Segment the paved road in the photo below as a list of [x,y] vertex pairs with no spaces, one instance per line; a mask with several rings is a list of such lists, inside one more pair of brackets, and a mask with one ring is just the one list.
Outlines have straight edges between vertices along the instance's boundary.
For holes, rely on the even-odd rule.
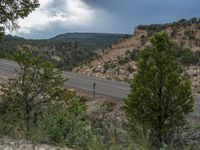
[[[130,88],[128,84],[123,82],[119,82],[103,79],[92,77],[87,76],[69,72],[63,72],[64,76],[70,80],[66,81],[64,85],[67,87],[69,87],[77,89],[88,92],[93,92],[93,85],[95,82],[95,88],[96,94],[102,96],[106,96],[119,99],[123,99],[126,98],[129,92]],[[6,60],[0,60],[0,79],[4,79],[3,78],[15,73],[18,67],[18,65],[14,62]]]
[[[96,94],[101,96],[105,96],[122,100],[122,99],[126,98],[130,90],[130,88],[128,84],[123,82],[119,82],[108,80],[97,78],[87,76],[69,72],[64,72],[64,77],[68,78],[69,79],[66,83],[65,81],[65,86],[81,90],[87,92],[93,92],[93,83],[95,83],[96,87]],[[4,80],[5,77],[9,77],[11,75],[16,72],[16,70],[18,67],[18,65],[14,62],[6,60],[0,60],[0,80]],[[195,108],[194,106],[195,112],[193,112],[197,115],[198,113],[200,117],[200,95],[196,96],[195,97]]]

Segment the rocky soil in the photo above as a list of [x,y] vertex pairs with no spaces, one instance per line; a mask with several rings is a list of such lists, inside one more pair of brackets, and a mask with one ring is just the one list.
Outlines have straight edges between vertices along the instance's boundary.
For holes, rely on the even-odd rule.
[[37,144],[35,145],[30,142],[26,141],[21,141],[23,140],[17,141],[9,139],[5,139],[7,138],[3,139],[0,139],[0,150],[73,150],[68,148],[62,147],[58,147],[50,145],[44,144]]
[[[117,44],[112,45],[112,47],[103,51],[98,57],[86,64],[80,66],[73,69],[74,72],[92,76],[110,79],[115,80],[122,80],[133,79],[135,74],[137,73],[137,61],[133,59],[127,61],[126,59],[128,55],[133,54],[137,51],[141,51],[146,47],[150,46],[150,39],[151,37],[146,29],[136,29],[132,37],[130,37],[118,42]],[[172,25],[162,29],[161,31],[167,33],[173,41],[177,43],[180,47],[187,48],[194,52],[200,51],[200,33],[199,26],[200,28],[200,23],[195,23],[193,24],[181,24],[177,26]],[[184,68],[186,74],[187,72],[193,83],[193,88],[197,93],[200,88],[200,67],[192,65],[190,67]]]

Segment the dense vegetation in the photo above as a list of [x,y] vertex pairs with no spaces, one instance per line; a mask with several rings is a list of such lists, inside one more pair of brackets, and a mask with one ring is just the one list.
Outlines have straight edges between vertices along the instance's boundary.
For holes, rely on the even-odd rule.
[[15,54],[13,59],[18,63],[21,71],[20,72],[15,79],[12,79],[7,82],[2,84],[1,93],[2,93],[0,103],[0,133],[1,137],[5,135],[14,138],[26,139],[29,140],[36,141],[48,138],[49,142],[53,142],[63,144],[70,146],[80,146],[83,141],[84,143],[82,136],[86,136],[87,132],[85,117],[85,112],[86,108],[84,104],[81,103],[79,98],[74,94],[74,92],[67,89],[62,88],[63,83],[65,80],[62,76],[62,72],[54,68],[51,64],[46,61],[40,56],[33,56],[29,49],[25,49],[20,51]]
[[28,47],[36,53],[40,53],[42,52],[46,54],[46,59],[50,61],[56,65],[58,67],[62,67],[65,69],[70,69],[70,68],[75,66],[82,62],[87,60],[91,58],[95,55],[95,52],[90,49],[88,49],[85,47],[76,42],[63,42],[55,41],[55,42],[44,40],[26,40],[22,38],[15,37],[9,36],[4,36],[1,43],[0,44],[0,56],[4,58],[8,58],[13,54],[19,49],[24,47]]
[[81,43],[83,45],[93,49],[102,49],[106,48],[119,40],[125,38],[129,37],[131,35],[121,34],[103,33],[65,33],[67,34],[62,34],[50,39],[52,41],[64,41],[73,42],[75,41]]
[[[143,51],[143,54],[139,54],[140,66],[141,71],[139,71],[138,76],[132,81],[132,91],[126,104],[128,119],[128,123],[126,117],[117,112],[113,113],[115,104],[107,101],[96,105],[94,109],[87,111],[87,107],[84,102],[89,98],[82,98],[76,95],[74,91],[62,88],[64,80],[61,72],[53,67],[50,63],[43,59],[43,55],[34,54],[30,49],[23,49],[14,54],[13,59],[19,64],[21,72],[14,78],[5,83],[1,84],[0,94],[0,137],[8,136],[13,138],[26,139],[36,142],[43,142],[52,143],[56,145],[64,145],[75,149],[96,150],[102,150],[106,149],[111,150],[121,150],[125,148],[132,150],[156,149],[163,146],[162,144],[170,144],[169,147],[165,145],[165,149],[170,149],[171,146],[182,149],[183,144],[186,139],[182,138],[182,133],[177,137],[171,135],[177,127],[182,130],[187,112],[191,111],[192,105],[192,101],[190,85],[188,81],[180,75],[180,71],[173,55],[170,53],[171,47],[167,45],[167,50],[163,45],[170,43],[165,41],[167,36],[159,34],[158,38],[162,38],[165,40],[157,40],[153,39],[155,44],[154,48]],[[175,141],[178,137],[179,142],[175,146],[173,142],[168,143],[164,137],[166,136]],[[159,97],[159,89],[162,89],[162,98]],[[157,144],[153,139],[159,138]],[[162,122],[165,118],[164,124],[159,122],[160,118]],[[159,85],[162,77],[163,84]],[[133,128],[128,128],[130,124]],[[165,105],[160,105],[162,103]]]
[[115,42],[124,36],[125,35],[103,34],[90,34],[81,34],[75,33],[77,34],[71,34],[66,37],[65,40],[59,38],[59,36],[55,38],[47,40],[29,40],[22,38],[10,36],[4,36],[1,41],[0,44],[0,57],[4,58],[8,58],[17,50],[25,46],[30,48],[37,53],[43,52],[46,53],[46,59],[50,61],[56,65],[58,67],[62,67],[65,69],[70,69],[80,64],[89,60],[95,56],[98,49],[101,48],[110,46],[113,42]]

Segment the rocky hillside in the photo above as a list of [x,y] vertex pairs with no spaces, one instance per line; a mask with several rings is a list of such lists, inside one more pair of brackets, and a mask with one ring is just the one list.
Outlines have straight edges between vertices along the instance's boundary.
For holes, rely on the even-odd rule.
[[123,80],[132,79],[137,71],[137,58],[140,51],[147,47],[151,46],[150,41],[153,34],[157,32],[166,32],[173,41],[177,43],[176,50],[177,48],[177,60],[182,64],[185,71],[191,78],[193,82],[194,89],[198,89],[200,82],[200,19],[194,18],[187,20],[183,19],[177,22],[166,24],[139,25],[136,29],[134,33],[131,37],[127,38],[116,44],[113,44],[111,48],[105,50],[95,59],[86,64],[85,64],[74,69],[73,71],[76,72],[88,75],[93,76],[112,79],[117,80]]

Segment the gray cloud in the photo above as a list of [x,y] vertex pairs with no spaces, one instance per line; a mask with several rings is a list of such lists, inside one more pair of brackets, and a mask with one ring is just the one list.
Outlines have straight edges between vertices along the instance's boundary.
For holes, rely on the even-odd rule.
[[200,5],[200,1],[198,0],[168,0],[164,1],[160,0],[100,0],[83,0],[89,5],[97,9],[102,9],[108,11],[113,16],[113,20],[117,25],[118,31],[123,32],[129,32],[133,30],[137,25],[142,24],[160,23],[164,23],[176,21],[182,18],[200,17],[200,9],[198,8]]
[[[46,38],[54,36],[61,33],[72,32],[105,32],[128,33],[132,33],[135,27],[140,24],[163,23],[171,22],[176,21],[183,18],[200,17],[200,10],[199,8],[200,4],[200,0],[167,0],[163,1],[159,0],[54,0],[52,2],[42,8],[41,13],[44,11],[48,12],[49,17],[52,16],[57,16],[57,21],[50,21],[46,25],[42,26],[43,30],[39,28],[35,27],[29,29],[29,33],[18,33],[18,35],[30,38]],[[77,8],[71,8],[72,6],[68,4],[72,1],[78,5]],[[70,19],[74,18],[76,17],[78,23],[71,23]],[[82,15],[84,10],[87,15],[85,22]],[[62,17],[66,18],[69,17],[69,21],[63,21]],[[75,10],[80,7],[84,7],[79,10]],[[62,15],[59,14],[59,12],[62,12]],[[87,13],[91,13],[91,15],[87,14]],[[61,16],[58,17],[58,14]],[[78,17],[76,16],[78,13]],[[81,3],[81,5],[78,4]]]
[[60,11],[67,12],[66,8],[67,2],[66,0],[54,0],[54,1],[42,9],[48,10],[50,12],[54,14],[58,11]]

